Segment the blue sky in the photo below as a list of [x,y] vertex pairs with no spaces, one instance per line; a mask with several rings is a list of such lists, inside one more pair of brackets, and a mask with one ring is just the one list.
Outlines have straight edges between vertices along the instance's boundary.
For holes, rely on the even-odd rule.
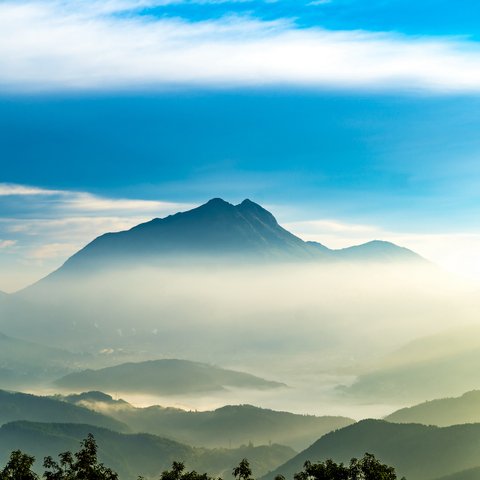
[[273,1],[49,1],[0,1],[0,290],[14,290],[49,272],[96,235],[195,205],[217,195],[233,202],[249,197],[271,208],[281,222],[305,238],[314,238],[335,248],[380,237],[411,247],[450,270],[480,277],[479,185],[480,181],[480,43],[478,19],[480,4],[472,1],[352,1],[308,2],[283,0]]

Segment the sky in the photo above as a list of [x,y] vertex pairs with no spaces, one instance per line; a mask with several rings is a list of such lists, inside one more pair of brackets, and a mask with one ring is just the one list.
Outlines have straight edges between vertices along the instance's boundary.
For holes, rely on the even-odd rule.
[[388,0],[275,1],[241,0],[82,0],[0,1],[0,290],[10,292],[25,286],[60,266],[69,256],[98,235],[189,208],[218,196],[235,203],[248,197],[270,209],[284,226],[305,239],[315,239],[334,249],[380,238],[411,248],[451,272],[480,281],[480,161],[480,27],[477,21],[480,9],[478,1]]

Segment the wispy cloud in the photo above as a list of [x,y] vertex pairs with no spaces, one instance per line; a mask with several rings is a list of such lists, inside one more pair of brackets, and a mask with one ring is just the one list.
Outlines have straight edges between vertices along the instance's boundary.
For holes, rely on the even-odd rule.
[[0,196],[21,196],[26,195],[30,196],[37,195],[55,195],[63,193],[62,191],[45,189],[41,188],[22,185],[5,183],[0,183]]
[[96,237],[104,233],[127,229],[156,217],[160,217],[191,208],[191,204],[124,198],[113,198],[95,195],[91,193],[65,190],[47,189],[35,186],[12,184],[0,184],[0,195],[3,199],[0,206],[0,290],[12,291],[34,281],[56,269],[70,256]]
[[[60,211],[67,213],[73,218],[86,213],[97,214],[108,212],[115,212],[123,214],[133,213],[134,215],[145,214],[158,215],[184,209],[189,205],[180,203],[146,200],[102,197],[88,192],[47,189],[39,187],[7,183],[0,183],[0,196],[11,197],[20,197],[16,202],[33,203],[38,207],[40,206],[46,209],[44,216],[48,216],[49,211],[57,216]],[[9,206],[9,215],[14,214],[17,203]],[[42,203],[41,197],[47,197],[46,203]],[[31,200],[27,197],[40,197]]]
[[6,249],[14,246],[17,242],[14,240],[4,240],[0,239],[0,249]]
[[66,243],[48,243],[40,246],[36,248],[31,249],[28,253],[29,258],[40,260],[64,258],[70,256],[78,250],[78,245]]
[[478,92],[480,88],[480,47],[476,42],[455,38],[411,37],[394,34],[357,31],[330,31],[317,28],[301,29],[288,20],[269,22],[242,17],[228,17],[210,21],[196,22],[119,13],[162,3],[142,1],[84,2],[8,1],[0,4],[0,86],[5,90],[103,89],[141,87],[203,86],[214,87],[287,85],[300,85],[316,88],[369,88],[416,89],[439,92]]

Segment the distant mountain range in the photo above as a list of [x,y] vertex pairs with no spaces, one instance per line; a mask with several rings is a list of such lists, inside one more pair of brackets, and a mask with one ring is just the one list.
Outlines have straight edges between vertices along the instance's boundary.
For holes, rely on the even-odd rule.
[[113,417],[119,421],[128,425],[133,431],[150,433],[168,437],[187,444],[211,448],[237,446],[250,443],[259,444],[279,443],[299,450],[304,449],[324,434],[354,423],[353,419],[343,417],[302,415],[260,408],[249,405],[231,405],[222,407],[212,411],[187,411],[175,408],[156,406],[137,408],[122,400],[114,400],[111,396],[98,392],[87,392],[80,394],[63,397],[65,401],[84,406]]
[[187,394],[191,395],[224,390],[229,387],[261,390],[281,387],[286,385],[280,383],[266,380],[247,373],[233,371],[202,363],[175,359],[163,359],[134,363],[128,363],[96,370],[86,370],[69,374],[59,379],[55,382],[58,387],[75,391],[94,390],[100,390],[108,392],[131,392],[164,395]]
[[306,242],[281,227],[271,213],[259,205],[247,199],[235,206],[219,198],[215,198],[192,210],[171,215],[165,218],[157,218],[126,231],[105,234],[97,238],[66,261],[63,266],[47,278],[57,278],[61,275],[95,271],[102,267],[121,266],[132,262],[136,265],[159,260],[163,263],[188,262],[202,260],[233,261],[237,260],[268,261],[376,261],[381,262],[404,261],[424,261],[420,256],[411,251],[388,242],[374,241],[354,247],[338,250],[332,250],[317,242]]
[[403,408],[385,417],[386,421],[398,423],[419,423],[427,425],[448,426],[467,423],[480,423],[480,391],[477,390],[466,393],[459,397],[438,399],[426,402],[407,408]]
[[294,473],[300,471],[306,459],[314,462],[331,458],[338,462],[347,462],[352,458],[361,458],[365,452],[372,453],[383,462],[393,466],[396,470],[399,479],[404,476],[409,480],[439,479],[448,475],[457,474],[451,479],[460,480],[479,477],[468,477],[466,471],[480,466],[480,424],[468,424],[441,428],[416,424],[396,424],[378,420],[365,420],[325,435],[308,448],[278,468],[263,477],[263,480],[273,480],[277,474],[281,474],[290,479]]

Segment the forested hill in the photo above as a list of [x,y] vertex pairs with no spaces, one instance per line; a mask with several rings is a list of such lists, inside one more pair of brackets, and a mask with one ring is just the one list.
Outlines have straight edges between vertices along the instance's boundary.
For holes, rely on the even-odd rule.
[[303,463],[307,460],[317,461],[332,458],[336,461],[348,462],[353,457],[359,458],[366,452],[372,453],[394,467],[400,477],[404,476],[409,480],[418,480],[433,479],[480,466],[480,424],[459,425],[441,428],[416,424],[396,424],[378,420],[365,420],[340,430],[327,434],[285,464],[265,476],[262,480],[272,480],[276,475],[281,474],[288,478],[301,469]]
[[248,458],[254,470],[260,474],[265,473],[293,456],[296,452],[290,448],[279,445],[257,446],[249,445],[234,449],[214,449],[194,448],[162,437],[146,434],[125,434],[89,425],[53,423],[35,423],[22,421],[5,424],[0,429],[0,462],[6,464],[10,450],[19,449],[32,455],[38,460],[35,467],[38,472],[42,471],[42,463],[45,456],[54,456],[67,450],[73,451],[77,450],[81,440],[93,433],[98,445],[99,460],[107,465],[119,474],[121,480],[137,480],[139,475],[149,478],[156,478],[175,461],[185,462],[187,467],[202,472],[207,471],[216,476],[230,477],[231,471],[242,458]]

